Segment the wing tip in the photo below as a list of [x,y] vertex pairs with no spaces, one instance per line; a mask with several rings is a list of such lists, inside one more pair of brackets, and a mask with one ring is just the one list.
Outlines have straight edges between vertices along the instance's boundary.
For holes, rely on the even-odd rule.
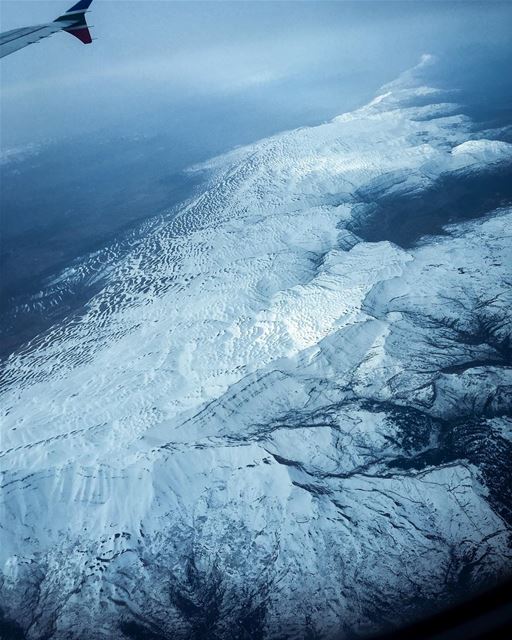
[[66,29],[63,30],[80,40],[84,44],[88,44],[92,43],[92,38],[89,29],[87,25],[78,27]]
[[64,31],[75,37],[84,44],[89,44],[93,41],[86,21],[85,14],[92,2],[92,0],[80,0],[63,14],[54,21],[63,23],[63,32]]

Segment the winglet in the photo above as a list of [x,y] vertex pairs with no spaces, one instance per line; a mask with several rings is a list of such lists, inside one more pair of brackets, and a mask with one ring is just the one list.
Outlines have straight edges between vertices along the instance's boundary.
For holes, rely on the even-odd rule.
[[88,44],[92,42],[92,38],[85,18],[85,14],[93,0],[79,0],[79,2],[74,5],[65,13],[57,18],[54,22],[70,23],[66,26],[62,29],[77,38],[84,44]]

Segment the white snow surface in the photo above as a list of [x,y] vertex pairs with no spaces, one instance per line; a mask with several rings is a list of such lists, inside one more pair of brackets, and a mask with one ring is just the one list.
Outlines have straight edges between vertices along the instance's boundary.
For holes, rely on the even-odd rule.
[[[490,496],[482,468],[462,453],[407,466],[399,462],[436,448],[451,419],[461,426],[481,415],[482,427],[510,441],[510,422],[500,409],[512,381],[496,344],[509,330],[511,242],[512,211],[504,208],[475,221],[447,227],[446,233],[407,251],[389,242],[365,242],[346,229],[362,189],[385,177],[390,192],[406,185],[420,191],[450,172],[477,171],[512,160],[512,145],[498,140],[471,140],[471,123],[435,89],[415,85],[413,73],[407,73],[368,105],[322,125],[286,132],[232,152],[192,170],[209,172],[207,186],[171,220],[158,224],[130,254],[108,268],[104,289],[89,302],[83,316],[65,322],[9,358],[4,369],[0,553],[2,610],[24,628],[28,639],[124,638],[120,625],[128,620],[172,638],[200,637],[205,625],[220,637],[230,637],[237,624],[261,628],[261,637],[362,632],[407,620],[422,603],[437,603],[455,596],[462,584],[480,585],[510,569],[509,527]],[[492,339],[471,340],[484,322],[498,319]]]

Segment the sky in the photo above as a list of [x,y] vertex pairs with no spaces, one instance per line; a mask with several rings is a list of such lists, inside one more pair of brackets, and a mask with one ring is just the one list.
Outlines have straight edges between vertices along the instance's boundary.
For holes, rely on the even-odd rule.
[[[144,132],[176,127],[198,129],[210,119],[228,135],[231,127],[244,128],[240,143],[277,130],[328,119],[371,98],[376,88],[416,63],[423,52],[459,61],[472,52],[488,48],[510,52],[511,3],[477,2],[201,2],[94,0],[88,17],[96,41],[86,47],[66,34],[59,34],[0,60],[2,148],[114,129]],[[0,0],[2,30],[50,21],[70,7],[72,1]]]

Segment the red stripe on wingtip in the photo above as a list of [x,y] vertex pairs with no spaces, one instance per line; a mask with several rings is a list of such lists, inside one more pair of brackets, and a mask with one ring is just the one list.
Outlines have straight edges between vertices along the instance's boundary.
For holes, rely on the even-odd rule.
[[92,38],[88,28],[84,27],[79,29],[65,29],[66,32],[69,33],[79,39],[83,44],[88,44],[92,42]]

